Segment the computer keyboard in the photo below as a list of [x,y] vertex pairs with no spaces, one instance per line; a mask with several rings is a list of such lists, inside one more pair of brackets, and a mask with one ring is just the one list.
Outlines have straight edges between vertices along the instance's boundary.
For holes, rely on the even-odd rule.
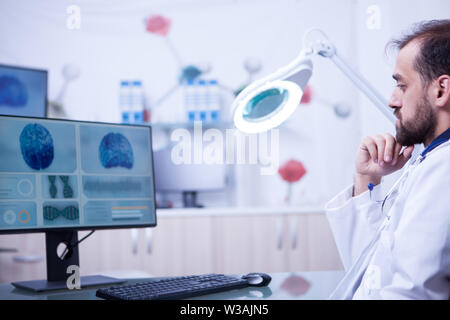
[[242,288],[249,286],[247,280],[227,275],[219,274],[206,274],[204,275],[197,275],[177,277],[167,278],[159,280],[150,281],[133,284],[129,284],[99,289],[96,292],[96,296],[104,299],[113,300],[145,300],[168,299],[180,299],[192,297],[235,289]]

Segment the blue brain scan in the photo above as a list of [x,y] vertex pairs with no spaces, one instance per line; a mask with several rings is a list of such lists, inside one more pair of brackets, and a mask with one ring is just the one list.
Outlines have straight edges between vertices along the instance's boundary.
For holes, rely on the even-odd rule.
[[100,144],[99,149],[99,155],[101,163],[104,168],[122,167],[132,169],[134,160],[132,147],[130,143],[126,137],[119,133],[107,133],[103,138]]
[[25,125],[20,136],[20,144],[22,156],[27,165],[33,169],[38,170],[48,168],[52,163],[54,156],[54,145],[52,137],[49,131],[43,126],[36,123]]
[[26,88],[22,82],[15,77],[11,76],[0,76],[0,105],[6,105],[12,107],[23,107],[27,104],[28,96]]

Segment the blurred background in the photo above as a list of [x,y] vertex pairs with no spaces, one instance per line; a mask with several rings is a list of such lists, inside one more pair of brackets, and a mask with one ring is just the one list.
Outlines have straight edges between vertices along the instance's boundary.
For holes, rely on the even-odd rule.
[[[359,0],[289,0],[271,1],[242,0],[100,1],[67,1],[47,0],[43,1],[3,0],[0,4],[0,63],[39,68],[48,70],[48,97],[49,101],[62,100],[66,118],[92,121],[121,122],[120,93],[122,81],[140,81],[147,121],[164,124],[184,123],[184,93],[180,79],[183,69],[188,66],[203,73],[197,79],[214,80],[218,82],[220,101],[220,124],[229,124],[231,117],[230,105],[234,97],[233,92],[245,85],[249,78],[256,79],[270,73],[294,59],[301,49],[303,32],[312,27],[322,28],[344,57],[368,79],[387,99],[394,85],[391,75],[395,61],[395,53],[387,54],[384,49],[388,40],[399,35],[417,21],[448,17],[450,2],[443,0],[422,1],[418,0],[373,1]],[[384,118],[332,63],[320,57],[315,57],[313,77],[310,82],[312,93],[312,101],[300,105],[292,118],[280,128],[279,166],[291,159],[299,160],[307,171],[303,178],[292,186],[291,205],[321,205],[335,193],[352,181],[353,160],[357,146],[362,136],[377,132],[392,132],[393,128]],[[279,175],[260,176],[259,165],[227,165],[226,170],[226,187],[219,192],[199,193],[199,201],[209,206],[276,206],[284,203],[287,187]],[[154,148],[162,148],[168,141],[170,127],[159,126],[155,130]],[[178,202],[179,196],[174,196],[173,201]],[[62,86],[66,88],[61,98]]]

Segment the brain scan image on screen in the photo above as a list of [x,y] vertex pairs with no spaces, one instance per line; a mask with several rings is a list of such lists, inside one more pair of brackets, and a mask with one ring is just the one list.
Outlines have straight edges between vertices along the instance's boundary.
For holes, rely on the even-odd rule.
[[20,135],[20,146],[23,159],[30,168],[37,170],[46,169],[51,165],[54,157],[54,146],[52,137],[49,131],[42,125],[36,123],[32,123],[25,126]]
[[5,65],[0,60],[0,115],[16,115],[21,116],[44,117],[46,116],[47,81],[48,73],[46,70],[33,69],[24,67]]
[[119,133],[107,133],[103,138],[99,146],[99,158],[102,165],[105,168],[121,167],[131,169],[133,165],[134,160],[132,147],[130,143],[127,138],[123,135]]
[[77,167],[76,133],[75,126],[70,122],[42,121],[37,119],[8,117],[0,118],[0,172],[31,173],[35,174],[46,173],[56,173],[59,175],[69,175],[74,173]]
[[0,105],[4,105],[16,108],[17,107],[23,107],[27,104],[28,100],[28,94],[25,86],[17,77],[8,75],[3,75],[5,76],[0,76]]
[[114,126],[105,126],[81,125],[79,130],[80,142],[80,148],[81,168],[83,172],[91,174],[129,174],[133,175],[138,174],[147,174],[152,169],[148,160],[148,155],[151,151],[151,145],[148,136],[148,128],[142,127]]

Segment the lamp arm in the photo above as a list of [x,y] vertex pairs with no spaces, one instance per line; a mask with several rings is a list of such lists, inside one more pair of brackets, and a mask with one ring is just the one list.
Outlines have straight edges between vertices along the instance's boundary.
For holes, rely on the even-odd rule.
[[376,107],[394,124],[395,124],[396,119],[392,111],[388,106],[388,102],[380,93],[376,91],[364,77],[359,73],[348,65],[344,59],[339,55],[335,51],[335,54],[329,57],[338,68],[352,81],[355,86],[359,88]]
[[356,87],[360,89],[377,108],[395,125],[396,118],[390,109],[387,101],[380,93],[376,91],[366,79],[358,72],[353,68],[338,54],[336,49],[332,43],[328,40],[324,41],[318,41],[312,44],[311,49],[313,52],[323,57],[329,58],[353,83]]

